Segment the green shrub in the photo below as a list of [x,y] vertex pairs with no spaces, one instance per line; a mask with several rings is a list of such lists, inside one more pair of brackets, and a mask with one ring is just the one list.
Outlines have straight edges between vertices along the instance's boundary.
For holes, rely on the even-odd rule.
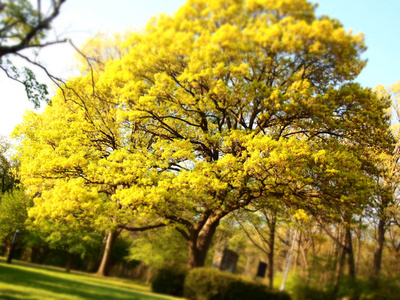
[[266,290],[265,286],[258,284],[242,281],[239,281],[231,283],[226,294],[224,298],[227,300],[252,299],[267,299],[265,295],[266,291]]
[[166,294],[176,296],[183,296],[183,291],[184,283],[187,271],[181,268],[165,267],[158,270],[155,275],[151,283],[152,291],[158,293]]
[[192,300],[223,300],[222,295],[227,291],[230,284],[237,280],[235,276],[231,274],[222,272],[215,269],[203,268],[197,268],[190,271],[187,276],[185,281],[184,290],[184,296]]
[[226,300],[244,300],[248,299],[255,300],[292,300],[288,294],[282,292],[269,290],[266,286],[253,282],[242,280],[239,281],[236,281],[230,284],[226,293],[223,299]]
[[190,270],[186,278],[184,288],[184,296],[189,299],[194,300],[260,300],[290,300],[290,298],[287,294],[268,290],[266,286],[249,281],[241,277],[213,269],[201,268]]
[[383,275],[381,278],[373,280],[367,279],[362,279],[360,277],[352,288],[351,283],[355,282],[349,278],[345,277],[340,287],[338,295],[351,295],[355,288],[358,295],[359,295],[359,299],[366,300],[396,300],[400,299],[400,277],[394,278],[385,278]]
[[323,300],[332,298],[333,288],[327,289],[326,287],[322,287],[318,288],[313,286],[305,285],[297,285],[293,290],[293,294],[296,300]]
[[[356,298],[362,300],[398,300],[400,293],[400,278],[382,278],[372,281],[367,278],[358,278],[355,280],[347,276],[342,276],[337,294],[338,299]],[[332,299],[334,291],[334,284],[329,282],[318,282],[317,277],[309,281],[305,278],[300,276],[296,276],[294,282],[291,288],[291,293],[294,299],[299,300],[319,300]]]
[[297,300],[320,300],[331,299],[333,294],[334,288],[334,282],[327,282],[321,281],[319,277],[311,277],[303,276],[299,274],[294,274],[291,279],[290,286],[288,283],[288,288],[290,289],[292,297]]

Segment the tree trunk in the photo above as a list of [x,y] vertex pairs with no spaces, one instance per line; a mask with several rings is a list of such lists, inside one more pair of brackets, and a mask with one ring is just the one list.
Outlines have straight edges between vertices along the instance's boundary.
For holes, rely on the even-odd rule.
[[[361,225],[358,229],[357,238],[357,242],[358,246],[357,251],[356,268],[356,273],[359,273],[359,268],[361,257],[362,239],[362,230]],[[360,222],[361,224],[361,219]]]
[[[346,244],[348,259],[349,275],[353,286],[356,286],[356,274],[355,261],[353,245],[352,240],[352,234],[350,228],[346,228]],[[350,299],[354,300],[358,300],[360,296],[357,288],[354,288],[352,298]]]
[[209,218],[206,222],[201,228],[200,230],[192,230],[190,238],[188,242],[189,246],[189,252],[188,267],[192,269],[193,268],[200,267],[204,266],[206,257],[210,246],[211,241],[219,224],[220,218]]
[[71,253],[68,253],[66,264],[65,271],[69,273],[71,269],[73,256]]
[[297,251],[295,251],[296,257],[294,265],[294,268],[292,269],[296,269],[298,265],[299,267],[300,265],[300,251],[302,240],[303,234],[304,233],[300,232],[297,243]]
[[149,284],[151,280],[153,273],[152,267],[150,265],[147,270],[146,283],[147,284]]
[[309,272],[308,255],[308,249],[304,247],[300,244],[300,250],[303,258],[305,271],[306,271],[307,277],[309,277]]
[[383,246],[384,246],[385,239],[384,234],[385,236],[385,221],[381,219],[380,219],[378,224],[377,233],[377,243],[376,248],[374,253],[373,270],[372,277],[377,278],[378,278],[380,272],[382,259]]
[[116,239],[120,233],[122,231],[119,229],[115,231],[108,230],[106,234],[106,239],[104,251],[103,253],[101,262],[97,272],[96,275],[101,276],[107,276],[108,274],[108,270],[110,263],[112,251],[113,246]]
[[356,279],[355,263],[353,245],[352,240],[352,236],[350,228],[347,228],[346,231],[346,245],[348,257],[349,276],[354,280]]
[[336,240],[337,238],[337,243],[335,243],[334,253],[333,266],[332,264],[333,277],[333,281],[335,281],[336,276],[334,275],[338,273],[338,268],[339,270],[340,263],[339,263],[342,256],[341,254],[343,251],[343,233],[342,235],[341,230],[338,226],[337,231],[337,235]]
[[287,276],[289,272],[292,262],[293,255],[294,249],[297,239],[298,231],[296,230],[294,234],[294,235],[290,251],[288,254],[286,265],[284,272],[282,283],[280,289],[280,291],[283,291],[285,288]]
[[43,251],[39,252],[39,256],[38,263],[40,264],[44,264],[45,260],[50,253],[51,251],[50,249],[46,247],[42,247],[41,250]]
[[270,229],[269,236],[269,253],[267,253],[268,264],[267,269],[267,276],[269,284],[269,286],[272,290],[273,286],[274,266],[274,251],[275,241],[276,221],[276,215],[274,214],[271,219],[270,225],[269,228]]
[[38,252],[39,254],[39,249],[36,247],[32,247],[31,250],[30,261],[31,263],[35,263],[37,262]]
[[336,280],[332,295],[331,300],[336,300],[340,285],[341,278],[342,276],[343,270],[345,263],[346,254],[347,250],[346,249],[346,245],[341,245],[341,253],[337,270],[337,273]]

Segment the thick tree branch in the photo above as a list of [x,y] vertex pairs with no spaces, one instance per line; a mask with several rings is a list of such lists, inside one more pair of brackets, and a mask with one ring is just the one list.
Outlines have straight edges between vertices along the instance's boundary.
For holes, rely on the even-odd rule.
[[[63,3],[68,0],[59,0],[57,1],[53,1],[53,9],[51,14],[47,17],[43,19],[38,19],[38,23],[34,26],[31,29],[18,44],[10,46],[0,46],[0,57],[9,54],[14,54],[24,49],[31,47],[44,47],[51,44],[56,43],[64,42],[67,40],[46,43],[40,44],[31,44],[35,37],[43,31],[49,29],[51,22],[59,15],[60,9]],[[39,14],[40,16],[40,11]]]
[[128,225],[122,224],[118,225],[118,228],[127,230],[133,232],[144,231],[158,228],[167,226],[163,223],[158,223],[160,224],[151,225],[140,227],[133,227]]

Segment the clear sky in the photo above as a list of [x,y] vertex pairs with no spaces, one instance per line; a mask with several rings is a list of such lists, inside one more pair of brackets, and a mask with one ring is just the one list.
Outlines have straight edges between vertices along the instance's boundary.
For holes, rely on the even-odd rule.
[[[356,80],[364,86],[373,87],[379,84],[390,85],[400,80],[400,60],[399,56],[400,44],[400,17],[400,0],[320,0],[317,10],[317,15],[325,14],[338,19],[346,29],[351,30],[355,33],[363,32],[368,49],[363,57],[368,59],[367,66]],[[115,0],[111,1],[99,0],[67,0],[62,9],[61,14],[54,24],[54,34],[60,37],[70,37],[77,46],[93,36],[98,32],[106,32],[111,33],[139,29],[145,25],[150,17],[162,13],[173,14],[186,0]],[[23,87],[7,79],[4,74],[0,74],[0,99],[1,103],[0,116],[0,135],[9,135],[15,126],[22,121],[22,115],[26,109],[34,109],[26,97]],[[40,53],[40,59],[50,70],[54,74],[65,78],[69,75],[70,66],[73,61],[74,51],[70,46],[64,44],[47,48]]]

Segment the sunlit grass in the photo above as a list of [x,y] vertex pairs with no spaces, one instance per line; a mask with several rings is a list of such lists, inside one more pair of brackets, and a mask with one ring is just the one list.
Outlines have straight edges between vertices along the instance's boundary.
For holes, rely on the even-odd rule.
[[56,270],[45,268],[39,268],[32,266],[11,264],[6,264],[4,260],[0,260],[0,299],[63,299],[67,300],[90,299],[113,299],[117,300],[121,299],[140,300],[155,300],[178,299],[171,297],[153,294],[149,291],[149,287],[136,284],[127,280],[121,280],[106,278],[101,278],[89,275],[73,273],[66,273],[60,270]]

